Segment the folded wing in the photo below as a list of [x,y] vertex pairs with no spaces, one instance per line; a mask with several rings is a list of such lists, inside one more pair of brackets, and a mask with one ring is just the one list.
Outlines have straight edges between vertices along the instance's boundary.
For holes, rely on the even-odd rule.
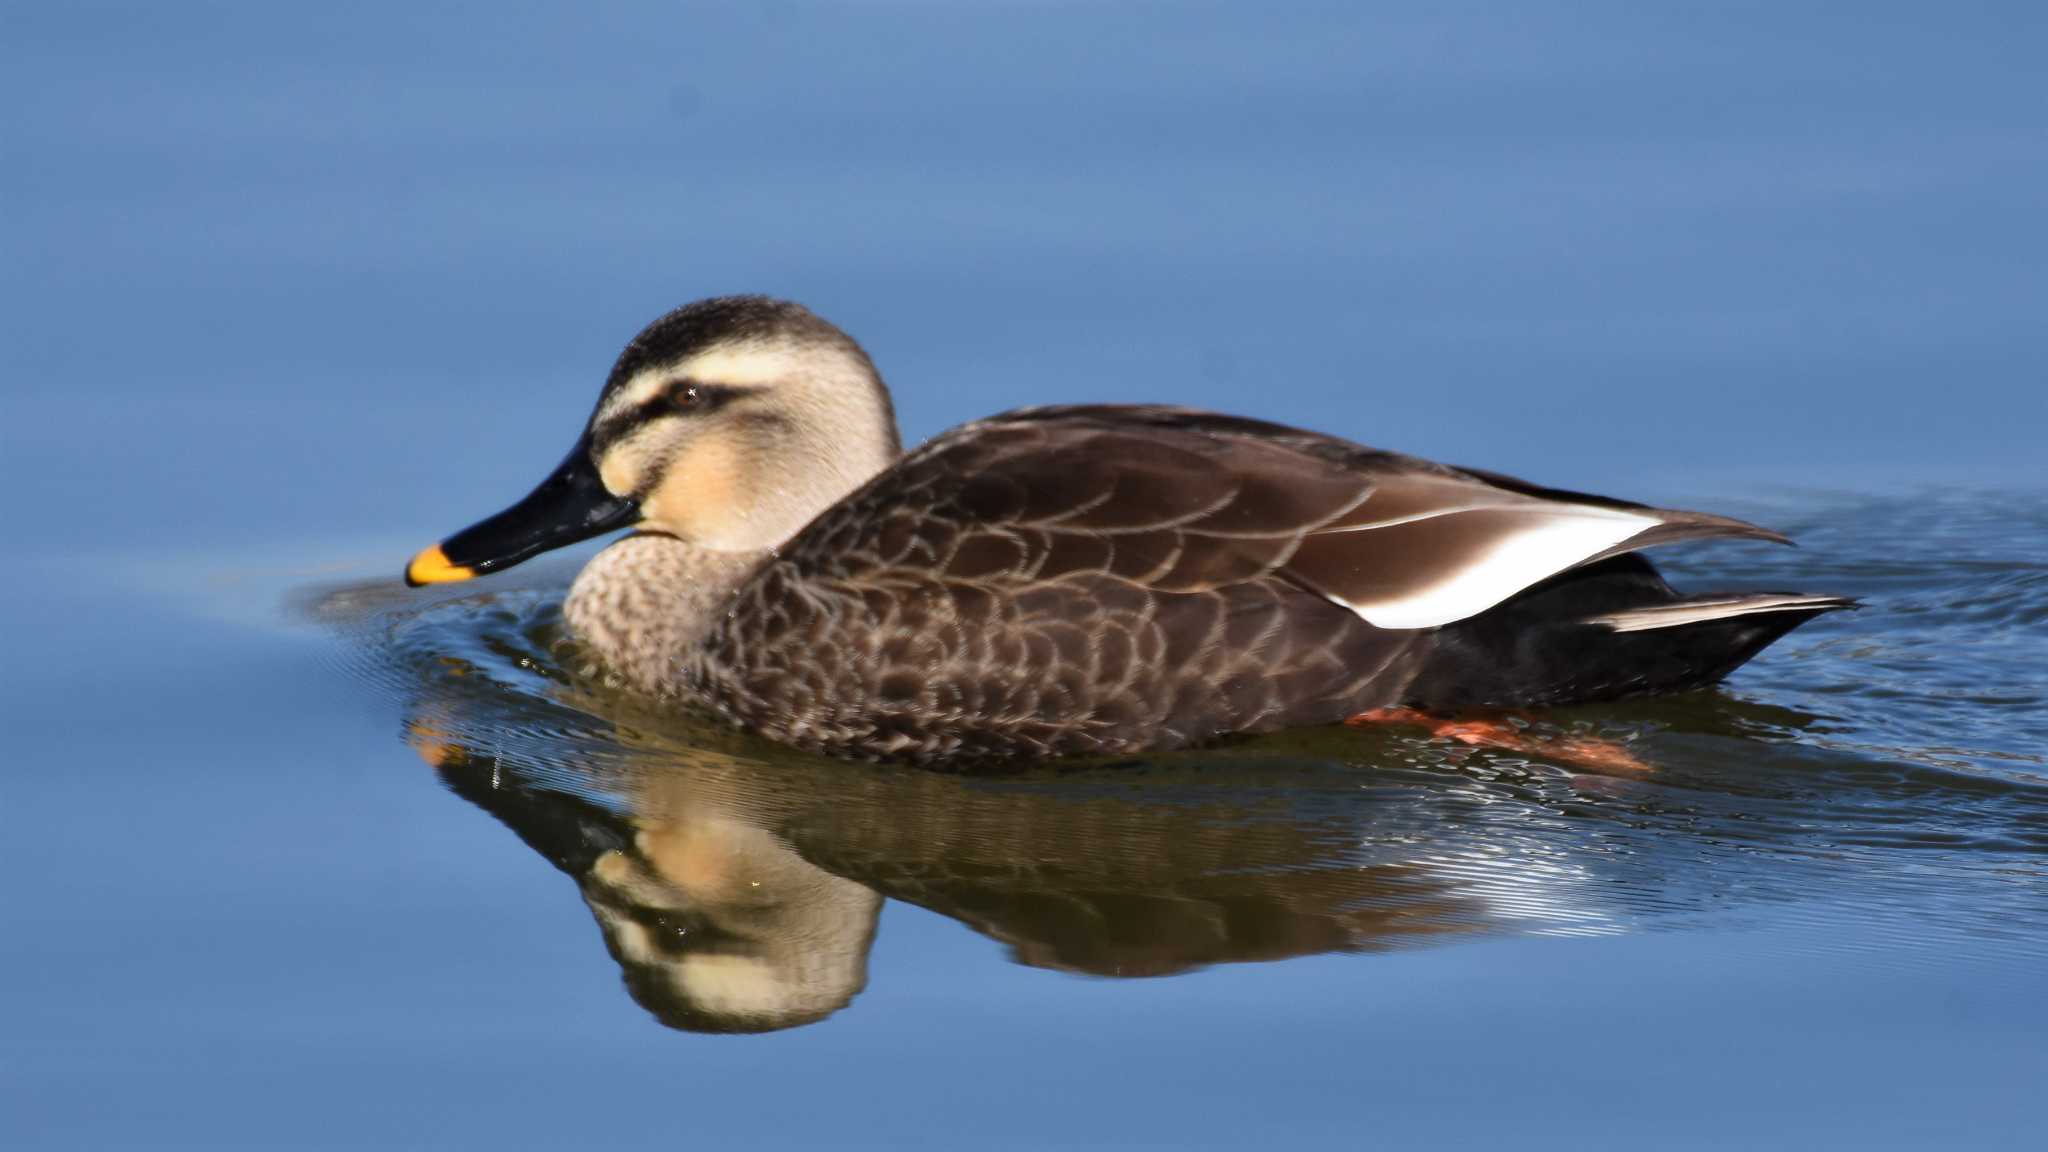
[[1473,616],[1560,572],[1619,553],[1684,539],[1731,537],[1783,541],[1782,535],[1736,520],[1541,488],[1508,477],[1457,469],[1269,423],[1171,407],[1081,406],[1022,410],[961,427],[930,442],[805,530],[783,554],[817,576],[887,584],[897,576],[1004,587],[1106,575],[1161,593],[1203,591],[1241,582],[1280,581],[1313,592],[1383,629],[1429,629]]

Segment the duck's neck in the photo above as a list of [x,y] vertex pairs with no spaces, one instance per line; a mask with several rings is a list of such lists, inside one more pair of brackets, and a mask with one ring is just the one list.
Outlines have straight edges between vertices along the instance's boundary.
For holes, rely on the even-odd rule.
[[770,555],[769,551],[726,552],[703,548],[663,534],[643,533],[626,537],[601,552],[577,575],[564,606],[565,619],[576,639],[638,691],[664,695],[682,686],[687,670],[680,666],[724,617],[736,592]]

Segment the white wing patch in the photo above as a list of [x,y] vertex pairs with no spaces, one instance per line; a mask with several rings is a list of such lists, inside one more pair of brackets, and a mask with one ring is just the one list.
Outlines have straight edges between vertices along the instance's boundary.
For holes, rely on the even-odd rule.
[[1579,564],[1662,522],[1657,517],[1592,506],[1547,504],[1529,507],[1527,525],[1501,535],[1492,547],[1428,585],[1399,595],[1344,604],[1375,627],[1395,629],[1436,627],[1476,615],[1532,585]]

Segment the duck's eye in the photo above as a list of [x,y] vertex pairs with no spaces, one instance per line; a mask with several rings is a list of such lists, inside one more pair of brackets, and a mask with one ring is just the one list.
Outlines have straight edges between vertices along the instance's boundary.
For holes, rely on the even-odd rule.
[[715,383],[703,383],[687,380],[676,380],[649,405],[655,414],[662,412],[687,415],[703,415],[717,410],[742,394],[746,390]]

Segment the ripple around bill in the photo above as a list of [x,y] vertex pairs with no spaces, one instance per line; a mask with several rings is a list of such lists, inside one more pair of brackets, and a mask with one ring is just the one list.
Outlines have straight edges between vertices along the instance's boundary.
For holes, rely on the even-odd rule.
[[[648,923],[679,924],[680,905],[656,913],[619,895],[632,885],[576,870],[623,851],[651,877],[671,841],[698,866],[712,840],[773,858],[796,892],[838,891],[836,884],[929,906],[1007,944],[1021,963],[1108,975],[1159,975],[1212,963],[1409,946],[1475,933],[1599,934],[1671,927],[1789,925],[1871,963],[1933,963],[1959,938],[1999,955],[2048,953],[2048,794],[2041,636],[2048,572],[2039,537],[2014,547],[1982,530],[1985,523],[2048,518],[2036,505],[2003,518],[1980,499],[1945,497],[1791,508],[1806,549],[1715,548],[1670,566],[1681,587],[1767,587],[1858,594],[1869,607],[1793,634],[1721,691],[1555,712],[1532,725],[1539,753],[1509,755],[1387,732],[1312,730],[1114,767],[1051,766],[997,778],[967,778],[802,757],[719,727],[650,712],[575,673],[559,627],[560,574],[434,596],[374,583],[309,594],[308,611],[344,637],[343,665],[400,703],[411,740],[454,790],[489,810],[581,882],[618,956],[632,954],[625,907]],[[1619,743],[1652,769],[1643,777],[1597,772],[1539,749],[1588,736]],[[717,900],[693,890],[688,905],[700,938],[734,930]],[[766,914],[752,907],[741,919],[759,934]]]

